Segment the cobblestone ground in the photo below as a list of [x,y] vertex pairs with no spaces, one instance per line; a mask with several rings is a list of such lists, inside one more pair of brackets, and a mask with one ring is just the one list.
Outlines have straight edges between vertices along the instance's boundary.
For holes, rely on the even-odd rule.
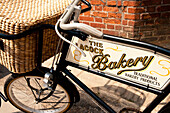
[[[72,71],[73,75],[74,74],[96,93],[99,96],[108,104],[118,112],[119,111],[123,108],[126,107],[130,107],[142,110],[157,96],[155,95],[142,90],[126,85],[122,84],[118,82],[103,78],[97,76],[86,72],[69,67]],[[67,112],[70,113],[103,113],[104,111],[92,101],[91,97],[90,97],[78,88],[81,98],[80,102],[77,103],[73,105],[73,107]],[[6,103],[2,101],[2,106],[0,109],[0,113],[23,113],[18,110],[14,108],[11,104],[7,103]],[[0,65],[0,91],[4,92],[3,91],[3,86],[6,79],[9,75],[9,73],[4,67]],[[164,105],[170,100],[170,95],[156,107],[152,113],[155,113]],[[44,64],[48,67],[50,64],[50,62],[46,62],[48,63]]]

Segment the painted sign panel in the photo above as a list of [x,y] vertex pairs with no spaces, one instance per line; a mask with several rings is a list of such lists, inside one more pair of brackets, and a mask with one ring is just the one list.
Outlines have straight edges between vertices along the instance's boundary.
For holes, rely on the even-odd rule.
[[118,43],[102,39],[90,38],[87,39],[89,40],[83,41],[79,40],[78,38],[74,37],[72,41],[75,44],[86,54],[85,58],[77,49],[72,46],[70,46],[68,54],[66,60],[72,62],[81,66],[85,67],[105,73],[109,75],[123,79],[137,83],[146,85],[147,86],[161,90],[169,83],[170,79],[170,59],[167,58],[157,54],[154,54],[154,52],[141,48],[133,46],[125,45]]

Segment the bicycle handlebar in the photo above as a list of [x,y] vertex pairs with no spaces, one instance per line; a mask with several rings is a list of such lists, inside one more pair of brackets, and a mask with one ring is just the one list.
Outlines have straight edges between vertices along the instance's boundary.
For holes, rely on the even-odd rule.
[[[103,35],[104,34],[100,31],[88,25],[81,23],[77,23],[65,24],[67,23],[69,18],[73,13],[75,9],[80,1],[81,0],[74,0],[72,4],[68,7],[60,19],[60,25],[59,23],[60,28],[64,30],[68,30],[77,29],[83,32],[92,36],[101,38]],[[82,3],[86,2],[88,1],[85,1]],[[88,5],[87,3],[86,5]]]
[[[77,21],[81,9],[80,8],[78,5],[78,3],[81,1],[79,0],[74,0],[68,8],[67,6],[67,8],[60,18],[57,22],[55,26],[55,30],[59,37],[79,50],[83,55],[84,56],[86,56],[86,54],[76,45],[69,40],[64,37],[60,34],[59,30],[58,30],[60,26],[60,29],[68,31],[69,30],[77,29],[81,31],[82,32],[83,32],[88,35],[90,35],[94,37],[102,38],[103,37],[103,33],[96,29],[88,25],[81,23],[68,23],[70,18],[73,14],[74,13],[75,18],[74,22]],[[88,10],[91,9],[91,5],[86,0],[82,0],[84,4],[85,3],[88,7],[89,8],[84,9],[83,12]]]

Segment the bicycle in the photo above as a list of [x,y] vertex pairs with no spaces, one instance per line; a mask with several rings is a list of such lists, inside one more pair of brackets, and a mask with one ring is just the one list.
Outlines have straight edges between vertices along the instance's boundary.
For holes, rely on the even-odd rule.
[[[19,74],[13,73],[13,75],[8,78],[4,86],[4,90],[6,97],[0,93],[0,95],[4,100],[8,100],[16,107],[21,110],[25,112],[65,112],[69,110],[73,104],[80,100],[80,96],[75,85],[70,81],[73,81],[104,108],[108,112],[113,113],[117,112],[110,107],[91,90],[82,82],[70,72],[67,68],[68,65],[88,72],[93,73],[99,76],[120,82],[120,83],[129,85],[158,95],[142,113],[148,113],[152,111],[170,92],[170,79],[168,63],[169,64],[168,58],[170,55],[170,51],[161,47],[146,43],[134,40],[126,39],[109,35],[104,34],[92,27],[81,23],[77,23],[79,14],[87,11],[91,9],[90,3],[85,0],[74,0],[71,4],[66,10],[60,18],[56,25],[42,25],[37,27],[39,28],[34,28],[28,31],[41,28],[46,28],[55,29],[57,34],[61,38],[58,45],[57,50],[58,55],[55,55],[53,60],[52,67],[49,69],[41,66],[42,52],[39,52],[39,59],[37,68],[30,72],[23,74]],[[170,110],[169,103],[162,108],[159,112],[164,113]],[[127,109],[125,108],[120,111],[122,113],[127,111],[140,113],[141,111],[134,109]],[[81,10],[81,7],[78,5],[80,1],[87,5],[89,7]],[[9,36],[0,34],[1,36],[10,38],[15,36]],[[53,69],[56,63],[57,68]],[[43,46],[39,46],[40,51]],[[25,31],[22,35],[26,35]],[[157,70],[161,68],[161,72]],[[24,96],[29,93],[29,96]],[[63,35],[60,35],[62,31]],[[15,37],[19,37],[17,34]]]

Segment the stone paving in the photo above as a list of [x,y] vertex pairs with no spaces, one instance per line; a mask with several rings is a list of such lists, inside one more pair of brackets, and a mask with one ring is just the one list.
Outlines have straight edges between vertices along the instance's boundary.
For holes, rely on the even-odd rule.
[[[114,109],[118,112],[120,110],[124,107],[133,107],[142,110],[157,96],[155,95],[147,92],[130,86],[122,84],[118,82],[103,78],[87,72],[70,67],[69,68],[72,72],[75,75],[81,80],[89,87],[98,95],[108,104]],[[80,93],[81,97],[81,101],[73,105],[73,107],[67,112],[70,113],[104,113],[104,111],[92,101],[91,97],[87,96],[87,94],[83,92],[79,87],[78,89]],[[5,103],[6,102],[2,101],[2,105],[0,109],[0,113],[22,113],[22,112],[13,107],[9,102]],[[2,66],[0,64],[0,91],[3,92],[3,86],[5,81],[8,76],[10,76],[9,72]],[[152,113],[156,113],[162,106],[170,100],[170,93],[169,96],[156,107]],[[51,63],[49,61],[43,64],[46,66],[49,67]]]

